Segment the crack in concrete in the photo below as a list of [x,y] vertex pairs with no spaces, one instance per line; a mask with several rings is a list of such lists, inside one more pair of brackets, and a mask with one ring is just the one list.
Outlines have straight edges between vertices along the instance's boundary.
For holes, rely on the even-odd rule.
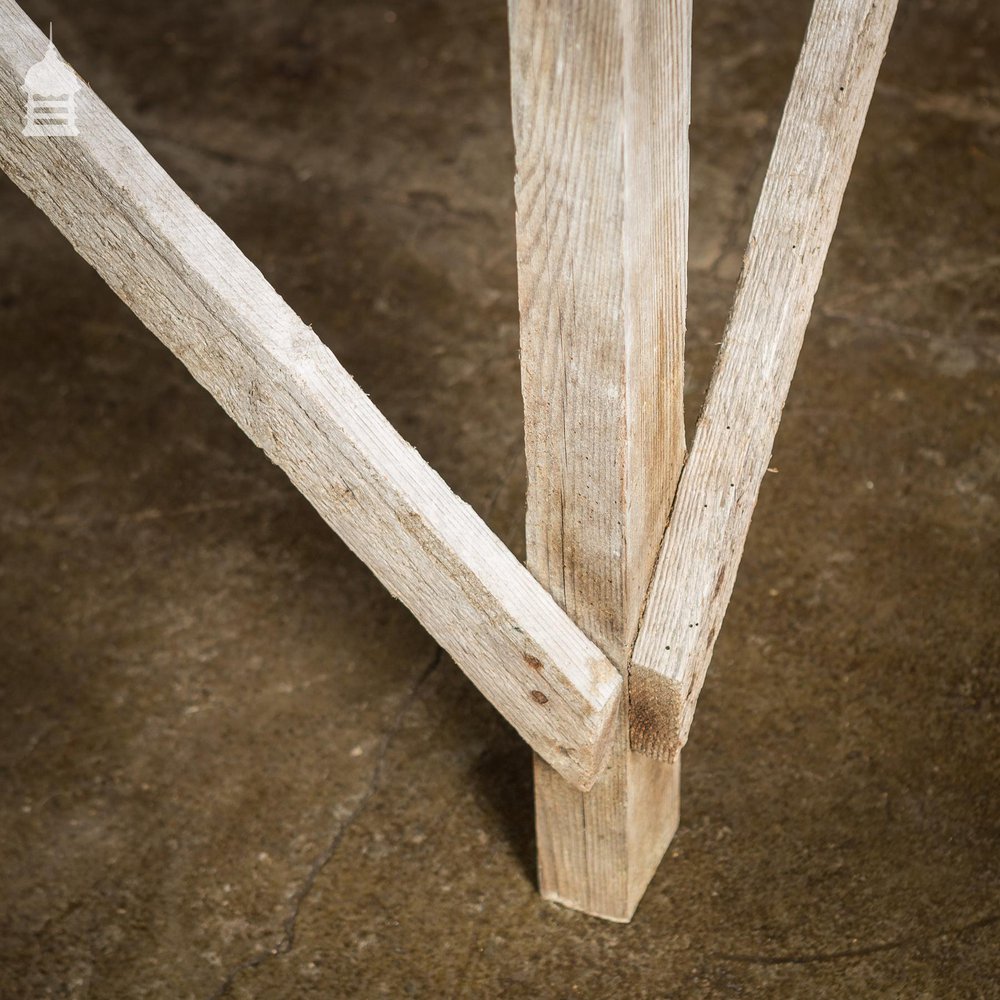
[[389,728],[384,732],[368,783],[349,815],[342,822],[326,848],[313,862],[301,885],[292,897],[292,909],[282,926],[282,936],[274,947],[241,962],[231,969],[208,1000],[219,1000],[226,996],[240,974],[259,967],[276,957],[289,953],[294,947],[298,920],[303,906],[319,878],[337,853],[347,834],[364,813],[381,786],[386,758],[408,712],[422,687],[440,664],[443,656],[443,648],[436,646],[434,655],[418,677],[403,700]]
[[918,947],[949,936],[958,935],[989,926],[1000,922],[1000,914],[991,914],[971,922],[924,936],[905,938],[868,946],[825,952],[792,954],[760,955],[717,953],[709,957],[721,961],[753,965],[802,965],[833,962],[858,958],[907,947]]

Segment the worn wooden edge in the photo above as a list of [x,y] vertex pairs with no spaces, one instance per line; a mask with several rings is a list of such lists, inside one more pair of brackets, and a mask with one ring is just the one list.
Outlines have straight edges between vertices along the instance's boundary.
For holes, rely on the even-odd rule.
[[685,693],[680,683],[633,661],[629,678],[629,723],[630,743],[633,749],[662,761],[677,761],[683,744],[682,727],[685,705]]
[[48,40],[11,0],[0,0],[0,165],[120,297],[181,361],[270,459],[279,465],[325,520],[410,610],[526,741],[573,786],[588,789],[599,774],[615,731],[623,684],[618,672],[481,520],[400,437],[312,331],[293,312],[225,234],[199,210],[82,80],[77,99],[79,137],[23,138],[23,75],[46,51]]
[[773,443],[895,13],[896,0],[816,0],[756,212],[737,292],[718,360],[664,536],[631,660],[629,682],[631,747],[656,758],[672,761],[686,741],[698,698],[730,598],[761,482],[769,464]]

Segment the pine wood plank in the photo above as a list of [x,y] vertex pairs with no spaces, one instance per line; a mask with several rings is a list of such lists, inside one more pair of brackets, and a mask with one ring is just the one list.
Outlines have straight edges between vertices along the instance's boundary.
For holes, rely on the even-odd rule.
[[696,703],[730,597],[761,482],[768,466],[774,440],[894,16],[896,0],[816,0],[753,223],[734,306],[661,549],[634,652],[629,687],[632,747],[662,759],[672,759],[687,739]]
[[[682,385],[687,243],[690,0],[510,0],[512,102],[517,164],[516,199],[522,370],[528,468],[528,567],[624,673],[683,454]],[[677,825],[679,768],[630,753],[624,710],[604,775],[586,796],[570,788],[541,760],[535,764],[536,821],[541,893],[566,905],[616,920],[629,920]]]
[[474,513],[398,435],[333,356],[219,228],[198,209],[85,84],[77,96],[79,138],[23,138],[24,104],[20,85],[27,69],[43,55],[48,41],[11,0],[0,0],[0,166],[58,227],[77,250],[276,464],[396,597],[403,601],[477,686],[539,754],[569,782],[584,788],[592,782],[619,728],[621,676]]

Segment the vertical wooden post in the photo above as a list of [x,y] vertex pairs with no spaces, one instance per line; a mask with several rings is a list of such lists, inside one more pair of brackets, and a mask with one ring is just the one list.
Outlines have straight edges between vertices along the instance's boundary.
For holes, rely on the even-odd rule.
[[[522,370],[528,473],[528,567],[627,678],[630,651],[684,454],[682,396],[687,247],[691,0],[509,0],[513,119],[517,161],[517,231]],[[579,793],[536,757],[535,782],[540,884],[543,896],[602,917],[629,920],[677,825],[679,766],[631,753],[624,707],[607,768],[590,793]]]

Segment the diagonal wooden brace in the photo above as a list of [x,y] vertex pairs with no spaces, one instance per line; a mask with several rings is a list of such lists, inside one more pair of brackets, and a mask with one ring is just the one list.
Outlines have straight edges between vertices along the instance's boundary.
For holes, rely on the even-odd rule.
[[591,786],[603,763],[620,707],[622,681],[616,670],[479,518],[401,438],[333,356],[219,228],[203,214],[84,83],[77,97],[79,137],[26,138],[21,135],[24,107],[21,83],[28,68],[43,56],[48,40],[11,0],[0,0],[0,167],[40,207],[117,294],[181,361],[270,459],[279,465],[325,520],[419,620],[526,741],[567,780],[581,789]]
[[733,587],[760,485],[767,469],[775,437],[894,16],[896,0],[816,0],[753,223],[734,306],[661,548],[632,658],[629,677],[631,747],[663,760],[673,760],[687,739],[696,703]]

